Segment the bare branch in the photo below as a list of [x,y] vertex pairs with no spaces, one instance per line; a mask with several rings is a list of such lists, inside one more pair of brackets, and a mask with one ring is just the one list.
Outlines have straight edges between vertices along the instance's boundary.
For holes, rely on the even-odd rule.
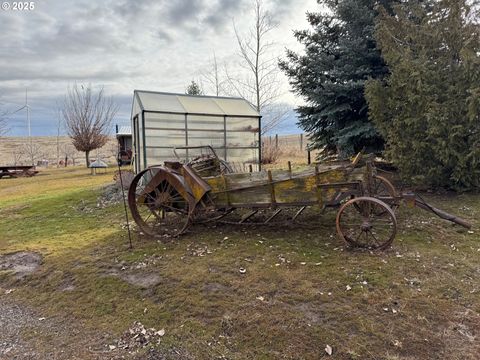
[[221,76],[215,52],[213,52],[213,57],[212,61],[208,70],[201,73],[201,79],[203,80],[213,88],[216,96],[220,96],[224,91],[223,87],[224,87],[225,80],[221,78]]
[[[35,161],[42,160],[45,156],[44,151],[45,149],[40,145],[34,141],[30,138],[28,142],[27,140],[22,146],[21,144],[19,158],[24,157],[28,161],[30,165],[35,165]],[[15,156],[17,156],[16,153]]]
[[253,5],[254,19],[254,23],[246,36],[242,36],[233,21],[233,27],[239,51],[240,65],[247,73],[245,76],[232,76],[226,68],[225,73],[230,92],[235,94],[252,102],[256,108],[263,116],[263,121],[262,130],[267,131],[271,131],[274,127],[279,125],[284,118],[283,112],[275,111],[269,114],[274,108],[273,104],[277,101],[280,96],[280,83],[278,79],[279,70],[276,59],[272,56],[268,54],[276,44],[267,38],[270,32],[276,27],[271,18],[270,14],[264,9],[262,0],[255,0]]
[[105,97],[103,88],[95,95],[90,86],[84,87],[82,84],[79,89],[76,83],[73,87],[68,89],[63,105],[62,114],[68,134],[72,140],[73,146],[79,151],[85,152],[87,167],[89,164],[89,153],[94,150],[103,146],[107,143],[110,130],[111,124],[118,110],[118,106],[114,103],[113,99]]
[[265,107],[265,114],[267,114],[263,117],[262,126],[262,135],[269,133],[273,130],[277,128],[284,122],[287,117],[289,110],[290,112],[290,107],[285,104],[271,104]]
[[24,155],[22,150],[16,147],[15,147],[11,153],[11,157],[13,160],[13,164],[11,165],[16,166],[23,165],[22,162]]

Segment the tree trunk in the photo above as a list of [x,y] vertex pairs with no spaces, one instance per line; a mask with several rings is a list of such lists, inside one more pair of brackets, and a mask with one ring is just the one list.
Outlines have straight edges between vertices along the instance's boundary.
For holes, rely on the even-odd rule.
[[85,151],[86,165],[88,169],[89,166],[89,155],[90,151]]

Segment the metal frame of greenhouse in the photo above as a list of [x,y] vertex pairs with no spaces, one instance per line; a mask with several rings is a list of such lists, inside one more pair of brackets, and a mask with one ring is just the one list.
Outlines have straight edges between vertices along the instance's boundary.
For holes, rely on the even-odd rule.
[[[173,149],[192,146],[211,146],[221,158],[235,165],[251,165],[260,170],[261,148],[261,116],[249,102],[240,98],[190,95],[171,93],[134,90],[131,118],[133,143],[134,171],[138,172],[152,165],[161,165],[165,161],[175,160]],[[184,160],[189,161],[189,153],[186,149]]]

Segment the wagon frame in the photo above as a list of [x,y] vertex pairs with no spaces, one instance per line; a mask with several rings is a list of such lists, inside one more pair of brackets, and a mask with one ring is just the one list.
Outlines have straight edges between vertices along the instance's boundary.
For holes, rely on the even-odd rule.
[[[328,208],[337,208],[336,227],[339,237],[351,246],[373,249],[385,249],[391,245],[397,230],[397,222],[394,210],[399,204],[401,198],[397,193],[393,185],[384,177],[377,175],[372,157],[365,157],[359,154],[351,161],[322,163],[298,173],[293,171],[290,164],[287,171],[269,171],[230,174],[221,167],[221,161],[211,148],[212,156],[184,164],[179,161],[167,162],[163,165],[153,166],[139,172],[132,182],[129,192],[129,205],[134,219],[143,233],[164,239],[183,234],[193,223],[219,221],[239,209],[249,209],[237,223],[246,224],[262,209],[270,209],[273,213],[261,223],[265,224],[271,222],[285,209],[298,208],[290,220],[294,221],[309,207],[317,207],[321,213]],[[202,171],[217,168],[217,173],[213,176],[201,176]],[[198,168],[198,163],[211,165]]]

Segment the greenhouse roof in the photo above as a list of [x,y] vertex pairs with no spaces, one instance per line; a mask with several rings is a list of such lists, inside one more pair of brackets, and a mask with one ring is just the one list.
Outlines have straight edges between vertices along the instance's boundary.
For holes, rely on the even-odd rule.
[[[158,112],[189,114],[221,115],[226,116],[238,116],[259,117],[260,115],[250,103],[244,99],[240,98],[225,97],[205,96],[180,94],[170,93],[134,90],[134,103],[137,102],[139,106],[139,110]],[[134,105],[133,117],[137,113]]]
[[117,137],[122,136],[130,136],[132,135],[131,126],[121,126],[117,128],[119,129],[118,130],[116,134]]

